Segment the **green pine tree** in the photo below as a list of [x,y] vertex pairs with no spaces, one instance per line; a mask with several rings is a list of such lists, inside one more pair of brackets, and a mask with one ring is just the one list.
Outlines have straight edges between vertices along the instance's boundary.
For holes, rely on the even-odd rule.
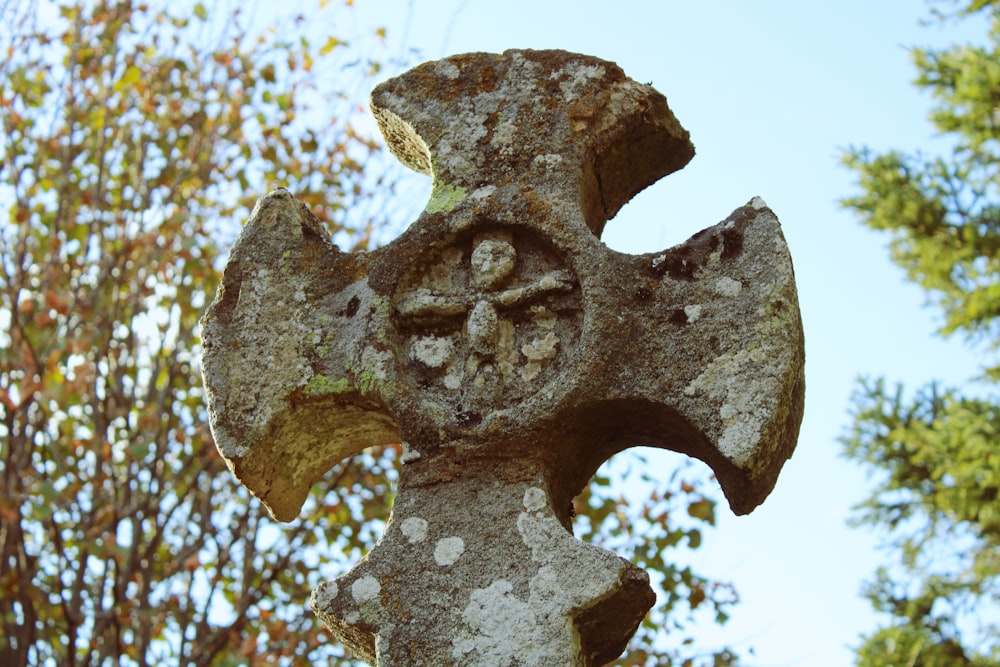
[[[878,571],[864,593],[887,622],[865,637],[855,660],[860,666],[905,665],[936,667],[959,665],[1000,665],[1000,395],[1000,364],[986,362],[980,382],[986,389],[946,388],[933,383],[912,394],[881,380],[863,382],[854,396],[851,428],[844,439],[846,456],[867,466],[877,481],[871,496],[858,507],[857,522],[884,529],[894,561]],[[876,154],[867,149],[848,151],[843,162],[859,176],[860,194],[843,201],[871,228],[890,232],[892,258],[943,313],[942,335],[960,334],[991,358],[1000,346],[1000,3],[996,0],[940,0],[933,16],[940,21],[985,17],[991,27],[983,45],[964,44],[943,49],[915,49],[911,52],[919,74],[914,84],[931,94],[937,103],[929,118],[938,132],[951,140],[951,155],[933,156],[895,152]]]

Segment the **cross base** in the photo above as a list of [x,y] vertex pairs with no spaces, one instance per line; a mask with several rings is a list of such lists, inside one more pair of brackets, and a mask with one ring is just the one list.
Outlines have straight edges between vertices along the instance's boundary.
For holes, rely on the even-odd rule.
[[357,656],[377,665],[521,665],[531,667],[603,665],[620,654],[655,599],[646,573],[626,560],[574,538],[561,523],[540,476],[515,483],[498,480],[491,465],[482,465],[478,473],[465,469],[463,477],[424,486],[410,485],[409,465],[403,468],[400,490],[383,538],[352,572],[315,589],[311,602],[312,609]]

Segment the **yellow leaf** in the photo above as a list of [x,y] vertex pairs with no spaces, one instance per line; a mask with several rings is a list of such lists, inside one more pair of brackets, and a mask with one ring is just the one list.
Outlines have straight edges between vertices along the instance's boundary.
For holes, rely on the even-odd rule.
[[120,79],[113,85],[113,90],[117,92],[133,85],[141,79],[141,72],[139,68],[133,65],[127,68]]
[[203,21],[207,19],[207,11],[205,6],[200,2],[195,4],[193,11],[197,18]]
[[336,46],[343,44],[343,42],[335,37],[329,37],[324,45],[319,50],[319,55],[326,55],[332,51]]

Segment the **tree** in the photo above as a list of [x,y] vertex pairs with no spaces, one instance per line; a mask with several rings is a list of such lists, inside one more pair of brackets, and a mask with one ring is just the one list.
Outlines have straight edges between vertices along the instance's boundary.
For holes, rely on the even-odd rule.
[[[1000,401],[997,394],[1000,366],[986,363],[981,380],[985,390],[976,394],[932,383],[912,395],[881,380],[863,382],[853,399],[852,426],[844,440],[846,456],[865,464],[878,478],[871,496],[858,507],[857,522],[887,529],[889,547],[898,562],[879,570],[864,592],[876,610],[885,614],[889,623],[866,636],[856,655],[858,665],[1000,665]],[[930,92],[937,103],[930,118],[937,130],[954,141],[950,156],[909,155],[898,152],[877,155],[866,149],[851,150],[844,162],[859,175],[861,193],[844,201],[869,227],[891,233],[891,257],[943,313],[942,335],[963,333],[968,343],[994,353],[1000,345],[1000,3],[995,0],[965,0],[956,9],[939,2],[938,20],[951,20],[980,13],[990,22],[987,45],[961,45],[940,50],[914,49],[912,53],[918,71],[917,86]]]
[[[703,532],[716,524],[717,489],[702,468],[684,455],[669,456],[676,466],[667,479],[651,463],[642,449],[625,451],[599,470],[589,486],[574,502],[577,514],[573,529],[576,536],[619,554],[648,570],[658,602],[643,621],[623,656],[612,664],[622,667],[728,667],[740,665],[740,658],[730,647],[710,648],[698,646],[694,630],[704,623],[726,624],[732,608],[739,600],[736,590],[730,583],[713,580],[681,561],[701,546]],[[620,487],[633,490],[648,489],[644,502],[637,506],[629,506],[619,491]],[[625,477],[617,486],[609,473]],[[627,463],[618,467],[621,458]]]
[[[378,162],[378,144],[354,128],[356,110],[379,66],[334,36],[309,41],[316,19],[348,10],[321,1],[311,21],[292,15],[273,31],[252,31],[240,12],[216,17],[200,2],[189,7],[190,18],[134,0],[0,2],[0,124],[0,205],[6,216],[0,227],[0,655],[1,665],[197,665],[351,663],[305,607],[311,588],[358,559],[377,537],[391,505],[397,448],[377,449],[335,469],[315,490],[297,522],[275,524],[227,471],[208,432],[198,361],[197,320],[214,295],[223,255],[257,196],[276,184],[288,187],[326,223],[340,243],[363,249],[386,218],[384,199],[392,188]],[[603,476],[578,501],[578,531],[659,572],[661,601],[620,664],[733,665],[730,651],[695,653],[687,633],[702,612],[721,622],[736,598],[730,587],[664,560],[676,547],[699,548],[702,529],[714,522],[715,501],[706,479],[685,468],[668,483],[650,478],[650,503],[629,509]]]
[[[232,238],[253,199],[273,181],[288,184],[338,231],[353,232],[353,243],[363,245],[374,218],[361,228],[345,226],[345,209],[364,206],[370,195],[360,168],[376,146],[352,130],[350,102],[318,89],[319,78],[334,73],[363,80],[367,62],[346,70],[334,39],[315,49],[293,24],[258,37],[246,36],[240,14],[210,20],[204,5],[194,5],[191,20],[125,0],[78,4],[18,3],[0,5],[4,57],[0,98],[0,198],[8,214],[0,235],[3,269],[0,309],[0,438],[3,442],[0,484],[0,616],[2,664],[155,664],[231,664],[265,651],[272,657],[308,658],[328,641],[311,615],[290,613],[288,601],[302,602],[317,582],[315,549],[358,552],[371,536],[339,529],[351,516],[384,517],[389,497],[388,456],[340,469],[332,482],[352,489],[364,504],[350,509],[332,497],[313,504],[310,520],[277,532],[224,467],[207,430],[196,350],[197,320],[215,292],[219,239]],[[302,118],[320,102],[337,112],[318,121]]]

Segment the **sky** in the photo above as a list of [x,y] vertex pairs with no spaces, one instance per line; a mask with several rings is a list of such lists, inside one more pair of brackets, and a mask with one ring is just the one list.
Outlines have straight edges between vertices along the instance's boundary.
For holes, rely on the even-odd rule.
[[[511,48],[564,49],[615,61],[633,79],[654,84],[691,135],[698,154],[684,170],[669,176],[636,197],[608,225],[603,240],[615,250],[640,254],[665,249],[720,221],[755,196],[763,197],[780,219],[793,257],[806,340],[806,406],[797,451],[784,469],[771,497],[750,516],[736,517],[723,508],[717,528],[695,555],[695,566],[704,573],[733,582],[742,597],[729,624],[698,631],[706,646],[730,645],[745,653],[753,646],[750,665],[828,667],[853,664],[851,647],[876,626],[876,617],[859,594],[862,583],[886,557],[876,552],[877,535],[847,526],[851,506],[863,499],[871,484],[861,468],[841,458],[838,440],[848,425],[849,398],[859,376],[883,377],[914,388],[933,378],[955,385],[976,374],[978,356],[959,341],[934,336],[939,322],[920,289],[903,281],[902,272],[888,261],[887,237],[869,231],[837,201],[857,191],[853,174],[839,165],[838,157],[848,146],[934,151],[944,146],[925,119],[932,100],[909,85],[915,75],[906,47],[978,39],[984,34],[977,24],[920,25],[929,5],[923,0],[844,0],[834,3],[723,0],[714,2],[554,0],[357,0],[351,20],[359,26],[386,26],[388,55],[419,51],[410,64],[471,51],[499,52]],[[430,192],[425,177],[413,175],[416,192]]]

